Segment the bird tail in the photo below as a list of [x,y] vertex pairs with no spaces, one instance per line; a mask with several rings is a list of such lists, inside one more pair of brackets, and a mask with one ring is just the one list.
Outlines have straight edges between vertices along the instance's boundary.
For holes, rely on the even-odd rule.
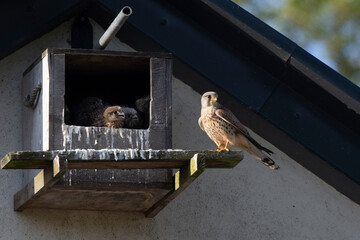
[[263,164],[267,166],[271,169],[276,170],[274,169],[279,169],[279,166],[275,164],[275,163],[268,155],[274,153],[270,150],[262,146],[252,138],[249,136],[247,136],[240,134],[237,135],[237,141],[232,145],[246,151],[251,155],[258,160],[260,160]]
[[249,141],[256,147],[262,151],[266,152],[268,154],[273,154],[273,150],[272,152],[271,150],[266,148],[267,147],[264,147],[256,141],[251,137],[250,136],[246,136]]
[[261,158],[261,162],[265,165],[269,167],[269,168],[274,170],[279,169],[279,166],[275,164],[275,163],[271,158],[267,157],[266,157],[262,159]]
[[[260,149],[253,145],[251,146],[250,144],[250,148],[246,149],[243,149],[246,151],[251,155],[262,162],[265,165],[274,170],[279,169],[279,166],[275,164],[275,161],[271,159],[268,155],[269,155],[273,152],[269,150],[267,151],[266,151],[262,148],[260,148]],[[267,155],[262,152],[262,150],[267,153],[269,154]]]
[[262,146],[261,145],[260,150],[261,150],[269,154],[273,154],[273,151],[270,150]]

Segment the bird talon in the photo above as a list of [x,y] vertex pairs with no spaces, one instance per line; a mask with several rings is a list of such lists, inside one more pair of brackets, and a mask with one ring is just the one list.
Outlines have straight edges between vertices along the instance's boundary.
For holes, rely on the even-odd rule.
[[220,152],[229,151],[229,148],[225,147],[227,148],[223,148],[219,149],[218,147],[217,151]]

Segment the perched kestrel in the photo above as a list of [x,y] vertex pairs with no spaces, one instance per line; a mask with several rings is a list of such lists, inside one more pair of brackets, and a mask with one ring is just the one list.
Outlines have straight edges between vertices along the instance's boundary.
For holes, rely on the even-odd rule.
[[215,92],[207,92],[202,95],[201,102],[201,115],[198,121],[200,128],[205,131],[211,140],[215,142],[218,147],[216,150],[220,152],[229,150],[228,146],[233,146],[244,150],[267,166],[272,169],[277,169],[279,168],[271,158],[263,153],[272,154],[272,151],[262,146],[250,136],[247,130],[240,122],[232,112],[222,106],[217,101],[218,94]]
[[75,106],[73,112],[73,125],[88,126],[104,127],[115,128],[122,128],[125,123],[125,114],[120,106],[110,106],[102,101],[102,99],[95,97],[89,97],[84,99],[81,103]]

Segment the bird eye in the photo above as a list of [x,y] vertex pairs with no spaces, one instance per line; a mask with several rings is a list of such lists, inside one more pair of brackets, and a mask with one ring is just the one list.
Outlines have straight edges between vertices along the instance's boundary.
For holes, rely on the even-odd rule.
[[212,96],[208,95],[208,99],[211,99],[211,97]]
[[113,111],[112,114],[117,115],[122,115],[122,112],[120,111]]

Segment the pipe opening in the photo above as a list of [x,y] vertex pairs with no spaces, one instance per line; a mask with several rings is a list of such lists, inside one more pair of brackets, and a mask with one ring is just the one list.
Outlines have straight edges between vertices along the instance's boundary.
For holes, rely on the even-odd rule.
[[122,13],[128,16],[132,14],[132,9],[130,7],[126,6],[122,9]]

